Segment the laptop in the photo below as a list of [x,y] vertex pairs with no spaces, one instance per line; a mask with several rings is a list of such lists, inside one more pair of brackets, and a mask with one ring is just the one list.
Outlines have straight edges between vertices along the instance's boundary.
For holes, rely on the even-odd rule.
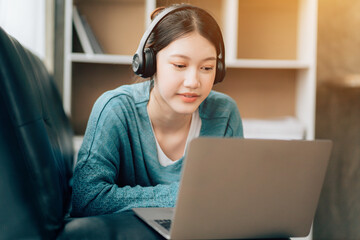
[[235,239],[304,237],[308,235],[313,221],[332,148],[332,142],[328,140],[279,140],[257,139],[213,138],[196,138],[189,145],[183,167],[178,196],[175,208],[133,208],[134,213],[167,239]]

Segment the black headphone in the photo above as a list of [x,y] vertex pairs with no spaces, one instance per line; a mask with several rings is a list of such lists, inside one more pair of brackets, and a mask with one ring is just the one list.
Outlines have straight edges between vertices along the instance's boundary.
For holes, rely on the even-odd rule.
[[[162,19],[166,16],[171,13],[182,9],[191,8],[198,9],[197,7],[185,4],[178,5],[166,8],[158,14],[147,29],[142,38],[139,45],[137,50],[133,57],[132,66],[133,72],[143,78],[147,78],[153,76],[156,71],[156,54],[152,48],[145,48],[146,43],[150,36],[153,30]],[[219,56],[218,54],[216,73],[214,83],[215,84],[220,82],[224,79],[226,71],[225,66],[225,49],[223,39],[220,33],[221,39],[219,46]]]

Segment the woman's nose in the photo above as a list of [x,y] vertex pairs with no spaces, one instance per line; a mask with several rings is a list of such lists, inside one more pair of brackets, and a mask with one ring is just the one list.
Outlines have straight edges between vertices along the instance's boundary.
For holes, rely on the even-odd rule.
[[184,82],[184,86],[190,88],[198,88],[200,85],[199,77],[198,75],[198,71],[195,69],[189,69],[185,76]]

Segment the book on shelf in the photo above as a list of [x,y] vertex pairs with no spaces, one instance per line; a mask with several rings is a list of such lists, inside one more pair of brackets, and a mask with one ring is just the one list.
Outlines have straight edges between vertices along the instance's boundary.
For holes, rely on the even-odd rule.
[[99,54],[103,54],[104,52],[100,44],[92,30],[85,16],[80,14],[80,17],[81,19],[89,40],[90,40],[90,44],[94,52],[94,53]]
[[74,6],[73,9],[73,19],[74,25],[76,30],[81,44],[85,54],[103,54],[104,52],[102,48],[92,30],[85,16],[80,13],[76,6]]

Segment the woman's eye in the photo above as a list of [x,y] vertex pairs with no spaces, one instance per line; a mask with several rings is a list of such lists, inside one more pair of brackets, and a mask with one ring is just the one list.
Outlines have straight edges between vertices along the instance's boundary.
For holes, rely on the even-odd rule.
[[175,68],[177,68],[181,69],[186,67],[186,65],[180,64],[173,64]]
[[202,69],[206,71],[212,71],[213,69],[213,67],[211,66],[205,66],[200,69]]

